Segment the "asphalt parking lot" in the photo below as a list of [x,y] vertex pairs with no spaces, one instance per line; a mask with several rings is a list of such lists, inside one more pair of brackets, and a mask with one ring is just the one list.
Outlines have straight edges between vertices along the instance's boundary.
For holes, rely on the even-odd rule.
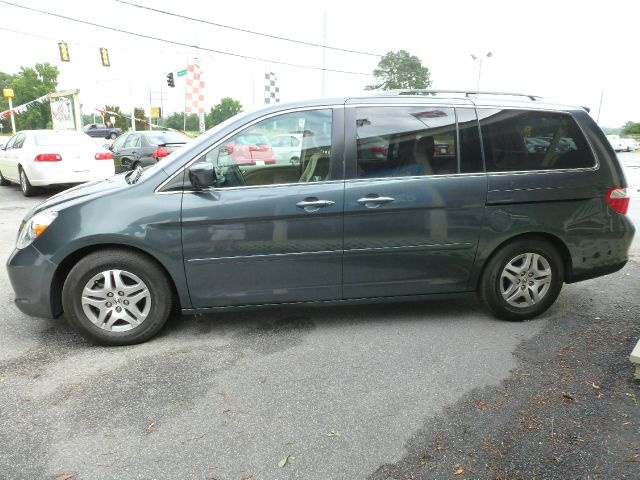
[[[489,316],[472,298],[370,306],[318,308],[303,307],[172,318],[160,336],[144,345],[116,348],[92,347],[61,320],[32,319],[15,309],[5,268],[0,268],[0,479],[75,478],[79,479],[182,478],[207,479],[514,478],[640,478],[638,383],[632,380],[633,368],[625,359],[640,334],[640,240],[635,238],[631,263],[615,275],[565,287],[558,301],[542,318],[522,323],[501,322]],[[4,261],[14,247],[18,224],[27,211],[53,192],[26,200],[16,186],[0,187],[0,257]],[[640,226],[640,153],[619,155],[635,192],[630,214]],[[289,456],[289,464],[277,465]]]

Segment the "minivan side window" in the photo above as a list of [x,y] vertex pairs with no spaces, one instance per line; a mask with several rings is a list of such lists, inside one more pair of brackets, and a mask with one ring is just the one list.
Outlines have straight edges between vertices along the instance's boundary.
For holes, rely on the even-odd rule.
[[424,106],[395,106],[391,107],[360,107],[356,111],[357,165],[357,178],[375,178],[449,174],[458,173],[456,122],[454,109]]
[[568,114],[556,112],[490,109],[478,109],[487,172],[503,172],[590,168],[596,164],[591,148],[573,118]]
[[[207,161],[213,165],[216,188],[286,184],[318,182],[331,180],[330,162],[331,154],[332,109],[321,109],[288,113],[263,120],[242,130],[223,142],[220,146],[203,155],[194,165]],[[275,138],[285,134],[300,135],[301,141],[296,143],[288,142],[284,146]],[[276,141],[277,151],[273,149],[272,141]]]
[[456,112],[458,125],[460,144],[460,173],[479,173],[484,171],[479,127],[475,109],[469,108],[456,108]]

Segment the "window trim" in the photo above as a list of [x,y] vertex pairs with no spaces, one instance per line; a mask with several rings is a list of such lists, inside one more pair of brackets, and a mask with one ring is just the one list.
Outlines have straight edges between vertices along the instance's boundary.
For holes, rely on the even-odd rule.
[[[336,126],[333,121],[336,113],[342,112],[342,119],[344,119],[344,104],[329,104],[320,106],[291,108],[267,114],[242,125],[228,134],[222,137],[206,149],[202,151],[157,186],[154,190],[154,194],[159,194],[164,195],[173,194],[194,193],[206,191],[222,191],[236,189],[243,189],[285,186],[316,185],[344,182],[344,155],[342,155],[342,179],[338,180],[331,180],[316,182],[303,182],[279,184],[242,186],[217,188],[219,187],[211,187],[204,189],[184,189],[177,191],[162,191],[162,188],[172,180],[175,176],[185,173],[187,169],[202,157],[221,145],[230,138],[241,131],[269,118],[286,114],[307,111],[324,110],[328,109],[332,111],[332,133]],[[342,128],[342,136],[335,143],[332,135],[332,152],[337,143],[342,151],[344,149],[344,128]],[[341,121],[339,126],[344,127],[344,121]],[[332,164],[331,169],[335,168]],[[333,160],[333,152],[331,157]]]
[[[560,173],[588,171],[596,171],[600,169],[600,160],[593,146],[589,137],[585,132],[580,123],[574,116],[571,111],[556,110],[547,108],[527,108],[512,106],[482,105],[476,108],[476,117],[479,124],[481,143],[486,175],[499,175],[501,176],[515,174],[519,175],[536,173]],[[478,113],[481,109],[492,109],[509,110],[528,111],[554,113],[562,115],[568,115],[572,120],[579,130],[587,144],[595,161],[595,165],[591,167],[568,168],[560,169],[528,170],[501,171],[491,172],[487,172],[484,143],[482,140],[482,127]]]
[[[13,150],[17,150],[22,149],[27,138],[27,137],[25,133],[17,133],[16,135],[16,139],[13,144],[11,148]],[[14,146],[20,141],[21,141],[20,145],[18,147]]]
[[[431,175],[392,176],[361,178],[357,178],[357,127],[355,126],[355,118],[345,115],[345,143],[348,137],[354,139],[352,153],[345,144],[345,158],[354,158],[355,162],[348,162],[347,166],[345,166],[345,181],[349,182],[353,180],[362,181],[375,181],[387,179],[415,179],[422,178],[427,179],[439,177],[449,177],[463,175],[486,175],[486,169],[484,165],[484,154],[483,157],[483,171],[462,173],[460,172],[461,158],[461,152],[457,114],[457,105],[436,104],[426,103],[396,104],[377,103],[373,104],[366,104],[350,105],[358,108],[373,107],[377,108],[396,107],[418,107],[449,108],[454,110],[454,119],[456,146],[457,173],[453,174]],[[355,167],[356,176],[347,173],[347,167],[351,163]],[[477,113],[472,105],[463,105],[459,108],[473,109],[476,115],[476,123],[478,120]],[[479,136],[482,131],[479,130]],[[350,151],[351,155],[346,152]]]
[[[386,103],[370,103],[366,102],[345,105],[345,109],[349,110],[362,107],[407,106],[451,107],[457,109],[474,109],[478,124],[482,150],[483,166],[484,171],[472,173],[474,175],[478,174],[491,175],[503,175],[541,173],[568,173],[586,171],[596,171],[600,169],[600,159],[597,154],[589,137],[585,132],[580,122],[578,121],[570,110],[562,110],[545,107],[539,107],[535,105],[527,106],[513,106],[495,105],[490,103],[478,105],[470,101],[470,104],[447,104],[446,102],[432,103],[419,102],[401,103],[392,102]],[[595,165],[590,167],[538,170],[530,170],[487,172],[485,151],[478,111],[484,109],[514,110],[555,113],[569,115],[577,126],[587,143],[595,161]],[[417,178],[415,177],[377,177],[366,180],[374,180],[378,178]],[[468,173],[453,174],[443,175],[441,176],[448,177],[456,175],[470,175]],[[442,177],[438,175],[420,176],[426,178],[431,178]],[[345,122],[350,121],[345,112]],[[348,149],[345,144],[345,156]],[[456,116],[456,127],[459,131],[457,124],[457,113]],[[348,166],[345,166],[345,176],[347,170]]]

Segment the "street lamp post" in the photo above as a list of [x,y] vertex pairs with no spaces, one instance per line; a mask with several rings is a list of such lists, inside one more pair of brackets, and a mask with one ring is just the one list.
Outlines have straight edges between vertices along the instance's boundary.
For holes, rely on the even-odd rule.
[[481,91],[480,90],[480,85],[482,66],[483,61],[484,57],[489,58],[493,56],[492,52],[488,52],[483,56],[477,56],[471,53],[471,57],[474,61],[478,61],[479,65],[478,69],[477,92]]

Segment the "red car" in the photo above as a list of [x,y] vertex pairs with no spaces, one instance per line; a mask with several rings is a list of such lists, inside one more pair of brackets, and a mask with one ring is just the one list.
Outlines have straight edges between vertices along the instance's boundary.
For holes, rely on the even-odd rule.
[[221,148],[220,156],[228,155],[227,159],[225,159],[225,163],[241,165],[251,165],[274,164],[276,161],[273,149],[268,139],[263,135],[259,133],[247,133],[235,137],[228,143]]

